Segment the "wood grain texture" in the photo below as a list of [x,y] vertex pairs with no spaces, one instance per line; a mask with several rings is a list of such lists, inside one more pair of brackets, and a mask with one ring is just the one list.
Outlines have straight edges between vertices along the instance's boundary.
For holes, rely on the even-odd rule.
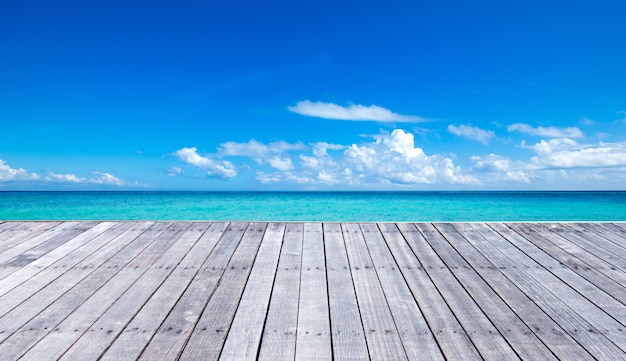
[[303,223],[289,223],[286,227],[283,239],[283,244],[277,269],[276,276],[272,291],[270,303],[262,338],[262,342],[259,352],[259,360],[295,360],[296,339],[298,316],[298,303],[294,301],[299,299],[302,256],[302,248],[304,228]]
[[482,360],[549,359],[570,360],[626,360],[626,223],[294,223],[105,221],[101,222],[32,222],[0,220],[0,354],[3,360],[33,359],[42,360],[219,360]]

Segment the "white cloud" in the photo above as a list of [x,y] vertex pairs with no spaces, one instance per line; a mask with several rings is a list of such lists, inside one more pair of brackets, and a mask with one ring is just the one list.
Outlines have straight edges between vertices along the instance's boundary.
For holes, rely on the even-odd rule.
[[293,144],[282,141],[274,142],[268,144],[264,144],[255,140],[251,140],[245,143],[231,142],[227,142],[220,145],[219,150],[219,156],[229,156],[250,157],[260,164],[264,164],[269,157],[273,154],[281,154],[288,151],[305,149],[305,145],[301,143],[297,143]]
[[[305,149],[301,149],[304,145],[281,142],[266,144],[256,141],[245,143],[236,143],[230,142],[222,144],[217,154],[221,156],[244,156],[255,159],[261,156],[265,157],[247,170],[255,173],[255,179],[262,184],[283,182],[314,186],[319,185],[330,185],[378,188],[388,187],[397,184],[409,185],[422,184],[479,184],[478,179],[463,172],[450,158],[440,155],[428,155],[420,148],[415,146],[414,135],[397,128],[390,134],[381,134],[372,136],[372,141],[359,144],[344,145],[321,142],[310,144]],[[215,159],[199,156],[195,148],[183,148],[177,152],[178,158],[201,167],[214,166]],[[292,160],[297,159],[297,165]]]
[[30,173],[26,170],[22,168],[13,168],[6,164],[4,160],[0,159],[0,182],[9,181],[35,180],[41,178],[35,173]]
[[381,184],[477,184],[479,180],[470,175],[463,174],[460,167],[454,165],[452,159],[439,155],[428,156],[421,148],[415,147],[413,134],[405,132],[399,128],[388,135],[379,135],[375,137],[375,141],[361,145],[353,144],[345,150],[343,163],[337,168],[336,177],[342,175],[351,183]]
[[85,178],[77,177],[76,175],[72,174],[58,174],[51,172],[50,171],[49,175],[44,178],[45,181],[55,182],[68,183],[85,183],[86,179]]
[[[255,141],[244,143],[224,142],[215,154],[210,156],[199,156],[195,148],[184,148],[177,152],[180,159],[223,176],[230,171],[237,175],[232,164],[226,161],[227,157],[243,157],[253,161],[260,157],[261,161],[249,162],[242,158],[241,172],[251,174],[259,184],[273,184],[311,188],[406,189],[442,188],[452,186],[511,188],[528,187],[567,188],[570,184],[590,189],[600,182],[605,186],[617,184],[626,179],[626,143],[609,143],[581,144],[573,138],[565,137],[541,140],[533,144],[522,142],[519,150],[528,152],[527,156],[520,158],[505,154],[499,155],[495,153],[458,160],[457,155],[431,154],[416,144],[415,135],[402,129],[395,129],[389,134],[376,134],[357,143],[337,144],[318,142],[309,144],[280,142],[266,143]],[[460,126],[456,126],[455,130],[466,131]],[[464,161],[469,161],[468,166],[461,167]]]
[[267,156],[271,152],[268,146],[255,140],[251,140],[246,143],[228,142],[221,144],[219,152],[223,155],[228,156],[242,156],[261,159]]
[[211,158],[200,156],[197,152],[197,147],[186,148],[186,147],[179,150],[174,153],[177,158],[187,163],[197,167],[207,169],[207,174],[220,176],[224,178],[231,178],[236,176],[237,172],[233,164],[228,161],[219,162]]
[[167,172],[168,176],[174,177],[179,175],[182,174],[183,170],[179,167],[170,167]]
[[428,121],[418,116],[404,115],[398,114],[379,106],[373,105],[367,106],[355,104],[345,107],[332,103],[316,102],[312,102],[308,100],[298,102],[295,106],[289,106],[288,110],[295,113],[307,116],[328,119],[340,120],[359,121],[397,122],[411,122],[409,123]]
[[119,178],[111,174],[106,172],[101,172],[95,171],[90,173],[96,177],[91,179],[90,178],[89,183],[95,184],[108,185],[112,185],[121,186],[125,185],[125,182]]
[[574,140],[566,138],[562,138],[558,139],[542,140],[536,144],[531,146],[527,146],[525,142],[522,142],[522,148],[528,148],[533,149],[536,153],[541,154],[550,154],[554,152],[567,150],[571,149],[575,149],[579,147],[578,143]]
[[257,172],[256,176],[256,180],[263,184],[277,183],[281,181],[281,179],[280,175],[276,174],[268,174],[261,172]]
[[526,164],[519,162],[515,162],[509,158],[494,154],[490,154],[486,156],[473,156],[469,159],[474,162],[473,172],[474,170],[477,177],[479,172],[480,173],[488,174],[481,177],[485,182],[493,183],[503,181],[509,181],[527,183],[531,182],[532,175]]
[[474,126],[470,125],[461,125],[457,126],[450,124],[447,130],[452,134],[471,140],[475,140],[484,144],[488,144],[491,139],[495,137],[495,133],[490,130],[484,130]]
[[580,123],[586,126],[591,126],[599,124],[597,121],[590,119],[584,116],[581,116]]
[[511,125],[506,129],[510,132],[514,132],[515,131],[527,134],[538,136],[553,138],[581,138],[585,136],[580,129],[576,127],[556,128],[558,127],[533,127],[527,124],[519,123]]
[[286,171],[293,170],[294,166],[290,158],[281,158],[277,156],[275,156],[268,160],[269,165],[277,169],[282,171]]
[[531,158],[532,163],[537,166],[543,168],[588,168],[611,167],[626,167],[626,142],[616,143],[601,143],[593,145],[581,145],[569,140],[553,140],[547,142],[543,140],[532,147],[536,151],[537,156]]

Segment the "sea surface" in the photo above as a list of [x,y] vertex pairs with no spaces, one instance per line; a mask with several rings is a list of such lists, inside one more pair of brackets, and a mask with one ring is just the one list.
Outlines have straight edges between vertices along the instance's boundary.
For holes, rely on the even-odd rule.
[[420,222],[425,221],[461,222],[472,221],[626,221],[626,192],[455,192],[0,192],[0,220],[229,220],[252,221],[334,221],[353,222],[376,221]]

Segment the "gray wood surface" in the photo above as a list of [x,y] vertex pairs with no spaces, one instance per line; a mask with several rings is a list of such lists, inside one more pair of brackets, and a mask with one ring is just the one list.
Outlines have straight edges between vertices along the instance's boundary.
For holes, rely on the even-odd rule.
[[218,358],[231,325],[253,264],[267,225],[263,223],[252,223],[246,230],[242,239],[216,289],[204,310],[181,356],[183,359],[194,360],[208,359],[213,360]]
[[[235,251],[239,245],[249,224],[236,222],[229,225],[213,251],[204,263],[170,313],[150,341],[141,352],[140,359],[145,360],[174,360],[179,358],[203,312],[214,293]],[[112,360],[119,360],[114,355],[104,355]]]
[[403,345],[408,360],[443,360],[444,358],[422,313],[412,296],[411,292],[406,283],[377,225],[372,223],[360,225],[373,264],[381,284],[387,302],[394,320],[395,325]]
[[438,255],[433,244],[445,241],[443,237],[432,224],[416,224],[417,228],[422,236],[418,237],[413,237],[410,241],[415,253],[419,255],[421,261],[435,284],[474,344],[484,358],[496,360],[511,359],[518,359],[512,349],[490,319],[476,303],[463,286],[441,259],[444,255]]
[[328,288],[333,354],[334,360],[367,360],[369,356],[357,300],[354,288],[353,281],[341,227],[339,223],[325,223],[324,228],[324,243],[325,247]]
[[293,360],[295,357],[297,325],[298,321],[298,303],[300,291],[300,279],[302,259],[302,247],[304,227],[302,223],[291,223],[286,225],[280,257],[276,273],[276,278],[272,290],[271,298],[262,338],[262,342],[259,352],[259,360]]
[[99,222],[29,222],[0,220],[0,355],[2,360],[135,360],[429,360],[518,360],[626,360],[626,223],[292,223],[103,221]]
[[371,360],[406,360],[407,356],[391,311],[370,255],[362,232],[358,224],[343,224],[342,227],[355,290],[360,309],[364,329]]
[[[203,263],[209,256],[228,225],[227,223],[213,223],[206,231],[202,233],[199,240],[189,251],[185,257],[163,284],[159,287],[141,309],[125,327],[123,331],[114,341],[100,360],[120,360],[137,359],[141,353],[178,301],[193,279],[200,270]],[[202,231],[202,228],[197,230]]]
[[481,277],[516,314],[521,318],[524,323],[550,350],[554,355],[563,360],[577,359],[584,360],[590,360],[594,358],[571,337],[525,293],[513,282],[504,275],[501,269],[489,261],[473,244],[477,242],[488,242],[470,224],[455,224],[454,227],[462,234],[463,238],[451,237],[447,239]]
[[296,345],[296,360],[330,360],[332,356],[331,346],[330,321],[326,280],[326,269],[324,251],[324,242],[322,228],[322,224],[316,223],[305,223],[304,228],[300,293],[298,302],[299,306]]
[[232,325],[220,354],[220,360],[256,360],[269,304],[285,230],[285,224],[279,223],[270,223],[266,230],[243,294],[240,300]]

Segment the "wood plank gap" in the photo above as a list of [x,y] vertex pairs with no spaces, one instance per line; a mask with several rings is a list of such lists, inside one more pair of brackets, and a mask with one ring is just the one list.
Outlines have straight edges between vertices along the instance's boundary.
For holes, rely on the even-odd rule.
[[23,357],[32,359],[59,358],[81,337],[88,331],[93,324],[134,284],[170,248],[189,226],[189,223],[177,223],[172,224],[159,238],[142,252],[143,257],[136,257],[102,287],[75,310],[50,332],[29,350]]
[[[212,299],[224,273],[229,268],[235,252],[239,247],[249,223],[231,222],[228,226],[209,256],[204,262],[189,285],[148,343],[141,351],[139,358],[143,360],[178,360],[190,338],[210,300]],[[106,353],[103,359],[119,360],[114,355],[108,356]]]
[[361,229],[358,224],[344,223],[342,226],[345,244],[357,298],[371,360],[407,360],[407,355],[403,345],[389,305],[387,301]]
[[218,286],[213,294],[182,353],[181,358],[195,360],[204,359],[213,360],[218,358],[233,320],[257,253],[267,226],[267,223],[251,223],[244,234],[243,238],[231,260],[227,269],[224,273]]
[[155,242],[158,237],[171,225],[166,223],[156,223],[138,235],[132,229],[116,238],[123,245],[121,249],[108,257],[102,265],[93,262],[93,266],[86,269],[95,269],[86,276],[83,268],[74,268],[67,273],[69,279],[61,283],[70,290],[62,289],[62,296],[51,295],[58,287],[52,283],[36,295],[40,297],[32,297],[10,313],[22,317],[24,312],[13,312],[23,308],[37,314],[14,333],[4,342],[0,343],[0,354],[6,355],[8,359],[17,359],[41,339],[49,333],[69,315],[77,309],[88,299],[99,290],[126,265],[134,259],[141,256],[141,252]]
[[454,224],[455,229],[462,235],[463,239],[455,237],[447,237],[448,241],[455,249],[490,286],[498,295],[518,316],[537,337],[561,360],[590,360],[594,359],[582,346],[568,334],[525,293],[513,282],[504,275],[499,268],[483,255],[472,243],[477,242],[485,242],[477,232],[466,224]]
[[304,223],[287,223],[276,275],[272,291],[269,308],[261,342],[259,361],[290,360],[295,359],[297,324],[298,326],[298,302],[300,291],[300,284],[304,227]]
[[595,357],[602,359],[621,359],[625,356],[623,352],[599,330],[590,323],[595,321],[582,317],[572,309],[572,300],[564,299],[559,295],[555,295],[552,286],[559,287],[555,277],[542,267],[530,266],[524,260],[528,257],[501,236],[485,225],[472,224],[484,238],[482,242],[472,242],[473,245],[489,258],[492,263],[498,267],[503,274],[514,282],[541,308]]
[[220,360],[256,360],[259,353],[260,345],[275,278],[285,230],[285,223],[270,223],[266,229],[254,263],[229,331],[220,354]]
[[332,346],[330,330],[330,314],[329,310],[325,255],[322,223],[304,223],[303,246],[300,287],[296,344],[296,351],[295,360],[332,360]]
[[414,253],[419,255],[421,261],[439,290],[458,319],[461,325],[483,357],[487,359],[500,359],[519,358],[503,336],[451,271],[445,264],[442,259],[445,255],[436,253],[436,242],[446,242],[434,225],[425,223],[413,224],[421,234],[421,237],[412,237],[410,244],[414,247]]
[[333,360],[370,360],[369,354],[355,290],[340,223],[323,223],[324,244],[326,259],[326,268],[330,317],[330,325]]

